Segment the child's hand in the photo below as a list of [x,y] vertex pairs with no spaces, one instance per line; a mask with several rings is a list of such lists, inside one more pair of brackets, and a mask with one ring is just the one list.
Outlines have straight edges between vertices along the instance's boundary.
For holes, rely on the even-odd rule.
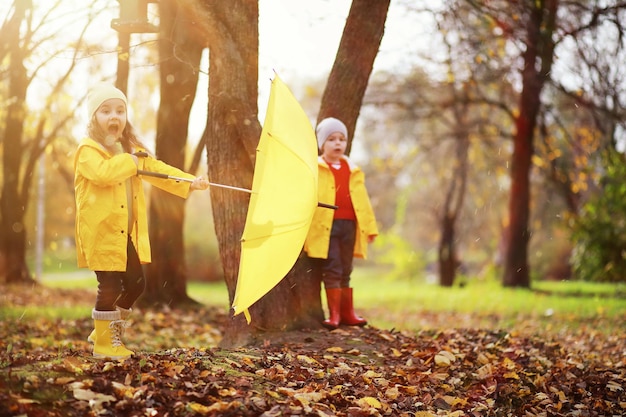
[[190,189],[193,190],[205,190],[210,186],[209,181],[201,177],[197,177],[191,184]]
[[375,241],[376,237],[376,235],[368,235],[368,243],[373,243]]

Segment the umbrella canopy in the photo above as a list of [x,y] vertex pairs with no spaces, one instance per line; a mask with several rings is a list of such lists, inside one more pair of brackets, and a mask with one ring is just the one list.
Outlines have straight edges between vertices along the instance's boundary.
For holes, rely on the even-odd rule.
[[318,153],[316,137],[311,124],[303,110],[286,85],[276,75],[272,82],[267,111],[257,150],[251,195],[241,243],[241,255],[236,290],[232,306],[235,316],[243,311],[250,324],[248,308],[262,297],[281,281],[294,265],[301,251],[318,203],[318,172],[317,159]]

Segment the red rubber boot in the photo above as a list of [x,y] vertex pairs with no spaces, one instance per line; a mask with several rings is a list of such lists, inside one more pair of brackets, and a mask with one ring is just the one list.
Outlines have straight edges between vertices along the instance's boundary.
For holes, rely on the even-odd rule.
[[353,292],[352,288],[341,288],[341,316],[340,323],[351,326],[363,326],[367,324],[367,320],[360,317],[354,312],[353,303]]
[[330,289],[326,289],[326,294],[329,312],[329,318],[323,321],[322,324],[327,328],[331,329],[335,329],[339,327],[341,311],[342,293],[342,288],[332,288]]

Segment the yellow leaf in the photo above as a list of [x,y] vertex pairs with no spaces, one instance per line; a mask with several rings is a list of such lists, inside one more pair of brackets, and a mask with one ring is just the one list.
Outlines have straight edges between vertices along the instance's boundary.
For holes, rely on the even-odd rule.
[[489,377],[493,374],[493,369],[492,365],[488,363],[483,366],[477,370],[477,377],[481,380],[487,379]]
[[455,356],[451,352],[445,351],[440,351],[439,353],[435,355],[435,364],[439,366],[449,366],[456,360]]
[[333,353],[339,353],[343,352],[343,348],[339,347],[330,347],[325,350],[325,351]]
[[357,403],[360,407],[366,408],[371,407],[376,408],[378,409],[382,407],[382,405],[380,401],[373,397],[364,397],[358,400]]
[[266,390],[265,393],[269,396],[273,398],[280,398],[280,396],[277,392],[268,390]]
[[236,388],[230,387],[231,388],[226,388],[218,390],[218,394],[223,397],[228,396],[235,396],[237,393],[238,392]]
[[202,415],[207,415],[209,412],[209,407],[195,402],[192,402],[187,404],[187,410],[192,411]]
[[125,385],[115,381],[111,381],[112,386],[114,390],[119,396],[129,398],[133,398],[135,390],[133,387]]
[[294,398],[298,400],[302,405],[306,407],[307,406],[312,402],[317,402],[321,401],[324,397],[325,396],[321,393],[317,392],[310,392],[306,393],[298,393],[294,395]]
[[402,389],[409,395],[416,395],[418,392],[418,388],[415,386],[403,386]]
[[318,364],[318,362],[316,360],[305,355],[298,355],[297,358],[300,362],[303,362],[310,365]]
[[59,385],[63,385],[68,384],[74,381],[76,379],[72,377],[59,377],[54,380],[55,385],[56,384]]
[[371,371],[373,370],[367,370],[363,375],[364,377],[373,378],[382,377],[382,374],[377,372]]
[[397,387],[393,387],[386,390],[385,395],[385,397],[391,400],[395,400],[399,395],[399,391]]
[[379,336],[380,337],[385,340],[388,341],[392,342],[395,341],[395,337],[386,333],[380,333]]
[[18,403],[21,404],[39,404],[40,402],[36,400],[23,398],[19,398],[21,399],[18,399]]

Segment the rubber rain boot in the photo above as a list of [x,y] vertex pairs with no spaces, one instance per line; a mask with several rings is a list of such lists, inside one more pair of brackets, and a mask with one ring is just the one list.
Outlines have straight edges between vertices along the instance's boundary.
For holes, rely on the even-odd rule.
[[335,329],[339,327],[341,306],[341,288],[332,288],[330,289],[326,289],[326,294],[329,313],[329,318],[322,322],[323,326],[330,329]]
[[343,324],[351,326],[363,326],[367,324],[367,320],[360,317],[354,312],[353,303],[353,292],[352,288],[341,288],[341,313],[340,324]]
[[120,311],[101,311],[93,310],[92,315],[94,320],[95,332],[95,340],[93,350],[93,356],[99,358],[124,359],[129,357],[135,353],[125,347],[121,340],[121,334],[126,323],[121,317]]
[[[121,319],[126,321],[131,314],[132,313],[132,309],[133,308],[129,309],[122,308],[118,306],[115,308],[120,312],[121,316]],[[96,332],[94,328],[88,336],[87,341],[92,344],[95,343],[96,337]],[[122,329],[122,332],[121,337],[125,336],[124,335],[124,329]],[[126,327],[130,327],[127,325],[123,326]]]

